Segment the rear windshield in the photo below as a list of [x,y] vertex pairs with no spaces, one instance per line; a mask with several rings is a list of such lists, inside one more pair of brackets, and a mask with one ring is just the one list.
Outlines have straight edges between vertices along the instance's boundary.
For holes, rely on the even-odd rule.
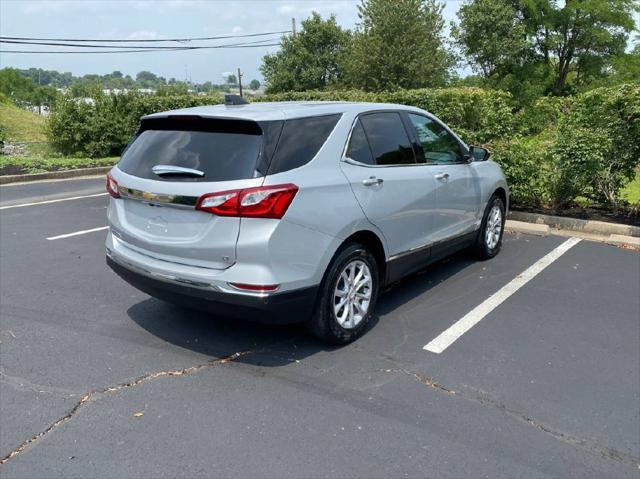
[[[140,132],[125,151],[118,166],[124,172],[134,176],[161,181],[226,181],[251,178],[263,175],[258,170],[258,162],[261,155],[263,144],[262,130],[258,124],[250,121],[232,120],[204,120],[199,118],[185,117],[187,118],[156,119],[143,121]],[[195,170],[203,175],[182,172],[157,174],[152,171],[153,167],[160,165],[174,166]]]
[[[284,172],[308,163],[318,152],[336,125],[341,115],[332,115],[277,121],[256,122],[244,120],[212,119],[192,116],[160,118],[144,120],[138,133],[124,153],[118,167],[124,172],[137,177],[162,181],[227,181],[253,178],[273,174]],[[165,167],[162,174],[156,174],[152,169],[157,166],[186,168],[197,172],[173,172]]]

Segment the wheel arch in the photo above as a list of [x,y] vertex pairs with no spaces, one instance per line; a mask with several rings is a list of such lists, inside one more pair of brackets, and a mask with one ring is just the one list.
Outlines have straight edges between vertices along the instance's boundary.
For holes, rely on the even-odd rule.
[[372,254],[376,260],[378,268],[380,283],[382,285],[386,277],[386,255],[383,243],[380,237],[374,232],[370,230],[359,230],[346,238],[340,245],[337,251],[340,251],[346,244],[359,243],[366,247]]
[[507,212],[509,207],[508,200],[508,196],[506,190],[501,186],[500,186],[496,188],[495,189],[492,195],[492,196],[495,195],[499,197],[503,202],[505,206],[505,212]]

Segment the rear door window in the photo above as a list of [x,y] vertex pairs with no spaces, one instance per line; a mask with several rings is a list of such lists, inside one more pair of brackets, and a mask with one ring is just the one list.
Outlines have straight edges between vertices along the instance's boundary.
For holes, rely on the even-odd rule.
[[269,174],[279,173],[303,166],[314,158],[329,136],[340,118],[340,114],[320,116],[286,120],[282,129],[275,154],[269,168]]
[[416,162],[412,145],[404,126],[399,113],[395,112],[382,112],[362,115],[360,119],[374,158],[375,165],[393,165],[414,164]]
[[347,157],[362,164],[371,165],[375,164],[374,160],[366,135],[359,119],[358,119],[352,131],[348,149],[347,150]]
[[[140,132],[124,153],[118,167],[126,173],[137,177],[162,181],[202,181],[206,182],[235,180],[252,178],[263,175],[256,170],[263,144],[262,130],[258,124],[250,121],[234,120],[204,119],[197,117],[182,118],[150,119],[143,122]],[[201,171],[203,176],[180,174],[159,175],[153,172],[152,168],[159,165],[177,166]]]

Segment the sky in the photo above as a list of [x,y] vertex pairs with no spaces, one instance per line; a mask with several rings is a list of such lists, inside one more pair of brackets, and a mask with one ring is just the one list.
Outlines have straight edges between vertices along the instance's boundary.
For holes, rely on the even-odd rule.
[[[334,13],[340,26],[352,29],[358,21],[357,8],[360,0],[248,0],[240,1],[204,0],[0,0],[0,36],[65,38],[132,39],[179,38],[282,31],[291,29],[291,18],[295,18],[299,27],[301,21],[316,11],[325,18]],[[262,80],[259,68],[263,55],[279,50],[277,46],[258,48],[92,55],[88,54],[22,54],[0,53],[0,67],[28,68],[33,67],[72,73],[76,75],[109,73],[115,70],[134,76],[138,71],[147,70],[166,78],[187,79],[199,83],[207,82],[222,83],[224,75],[241,67],[244,82],[248,83],[252,79]],[[454,19],[461,0],[447,0],[443,15],[448,22]],[[2,44],[2,49],[37,49],[33,46]],[[223,40],[231,43],[239,40]],[[49,50],[53,47],[40,47]]]

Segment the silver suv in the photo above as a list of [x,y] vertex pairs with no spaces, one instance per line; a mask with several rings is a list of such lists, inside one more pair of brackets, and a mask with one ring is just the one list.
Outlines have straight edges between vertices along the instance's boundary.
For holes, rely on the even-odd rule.
[[509,195],[507,184],[499,166],[488,159],[487,149],[468,146],[442,122],[425,110],[401,105],[329,102],[289,102],[197,107],[143,116],[139,130],[106,180],[111,197],[108,213],[110,229],[106,242],[107,264],[134,287],[160,299],[221,314],[284,323],[305,321],[318,337],[336,343],[348,343],[363,333],[371,319],[379,292],[399,279],[461,249],[472,248],[480,258],[491,258],[499,252]]

